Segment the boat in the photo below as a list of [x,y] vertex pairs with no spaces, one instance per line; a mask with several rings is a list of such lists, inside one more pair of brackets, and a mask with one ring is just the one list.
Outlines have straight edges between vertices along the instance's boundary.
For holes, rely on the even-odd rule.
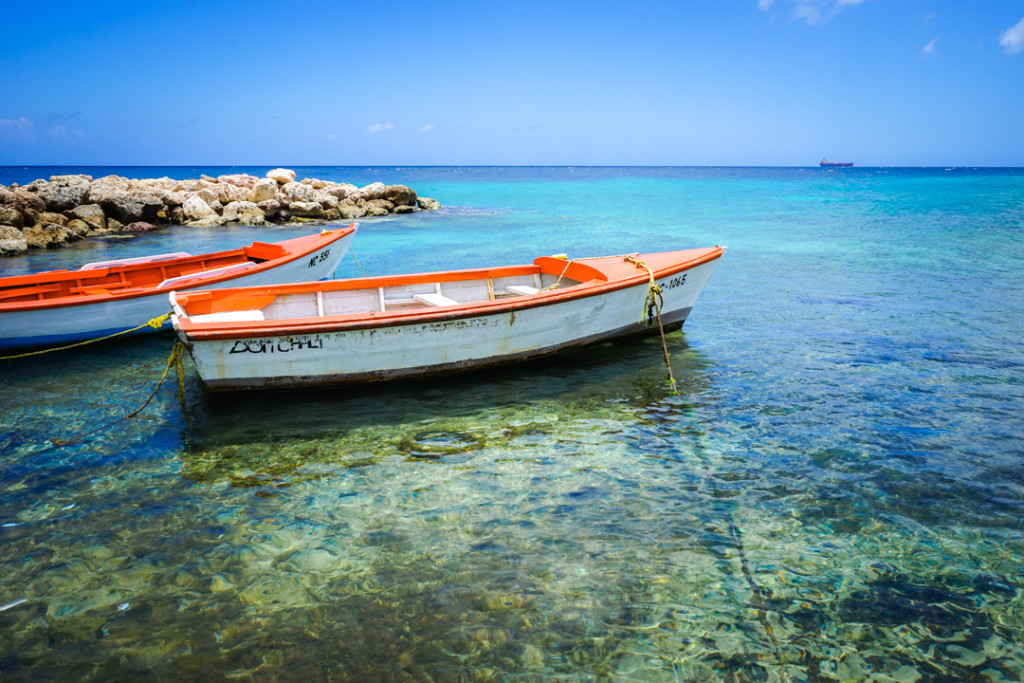
[[313,281],[331,276],[343,257],[357,229],[357,223],[346,227],[272,243],[256,241],[246,247],[220,252],[196,255],[178,252],[89,263],[74,270],[56,270],[25,275],[0,278],[0,349],[63,345],[97,339],[142,326],[132,334],[156,331],[159,327],[145,325],[149,321],[171,312],[167,302],[168,292],[242,285],[265,285],[288,282]]
[[726,248],[716,247],[658,253],[590,258],[538,257],[531,264],[338,280],[315,283],[171,293],[172,323],[207,390],[216,391],[333,386],[439,375],[525,360],[610,339],[658,333],[659,321],[665,332],[681,328]]
[[820,167],[851,167],[854,165],[853,162],[834,162],[830,161],[826,158],[823,158],[820,163]]

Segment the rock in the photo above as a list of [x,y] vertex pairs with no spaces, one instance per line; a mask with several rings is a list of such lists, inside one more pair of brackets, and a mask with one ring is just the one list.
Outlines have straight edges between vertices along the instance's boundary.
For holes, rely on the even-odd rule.
[[229,203],[239,201],[247,201],[250,193],[249,189],[244,187],[234,185],[227,183],[218,183],[215,187],[211,189],[217,193],[217,197],[223,206]]
[[336,207],[339,212],[342,219],[348,220],[360,218],[366,215],[361,207],[355,204],[346,202],[343,202]]
[[316,202],[300,202],[292,202],[289,206],[289,210],[292,215],[297,217],[312,218],[318,218],[323,216],[323,209],[322,205]]
[[264,213],[257,204],[247,201],[236,201],[228,204],[224,207],[223,218],[228,222],[237,222],[250,225],[266,225],[266,221]]
[[7,205],[13,203],[13,191],[7,188],[0,184],[0,205]]
[[17,227],[9,225],[0,225],[0,255],[16,255],[25,253],[28,249],[27,241],[23,232]]
[[93,204],[101,204],[104,200],[114,196],[127,194],[130,186],[130,182],[128,178],[114,175],[108,175],[93,181],[90,186],[86,201]]
[[426,197],[418,197],[417,202],[418,207],[423,210],[436,210],[440,208],[440,203],[436,200]]
[[205,181],[209,183],[215,184],[218,182],[217,179],[206,174],[200,174],[200,180]]
[[37,216],[46,211],[46,205],[44,201],[34,194],[19,188],[13,191],[13,205],[26,219],[25,224],[34,223]]
[[389,201],[382,199],[375,199],[364,202],[363,209],[366,216],[385,216],[392,212],[394,206]]
[[61,212],[75,207],[83,202],[90,189],[91,176],[51,176],[51,182],[35,182],[29,185],[35,187],[31,190],[46,204],[47,209],[53,212]]
[[124,226],[121,222],[114,218],[108,216],[107,223],[107,232],[118,232]]
[[258,203],[257,204],[258,208],[264,212],[266,218],[270,218],[278,214],[282,207],[281,203],[275,199],[269,199]]
[[106,217],[101,206],[97,204],[84,204],[65,212],[65,214],[68,218],[82,220],[95,230],[106,230]]
[[317,190],[311,200],[321,204],[325,210],[328,209],[334,208],[341,202],[338,198],[324,190]]
[[85,181],[90,183],[93,181],[93,177],[89,175],[83,174],[75,174],[71,175],[51,175],[48,180],[51,182],[68,180],[69,179],[81,179]]
[[383,198],[389,201],[395,206],[402,205],[406,205],[415,206],[417,198],[417,193],[405,185],[391,185],[386,187],[383,194]]
[[185,217],[190,221],[194,221],[217,216],[217,212],[197,193],[186,200],[182,207]]
[[73,231],[62,225],[37,223],[24,231],[25,238],[29,247],[42,248],[50,248],[60,246],[67,242],[79,238]]
[[266,177],[275,180],[280,185],[295,181],[296,176],[295,171],[288,169],[278,168],[267,172]]
[[226,222],[222,217],[214,213],[213,215],[194,220],[187,221],[185,224],[192,227],[212,227],[224,225]]
[[344,183],[340,184],[333,184],[325,189],[326,191],[341,200],[343,200],[354,194],[359,190],[355,185]]
[[36,223],[47,224],[56,224],[61,226],[65,226],[68,220],[67,217],[62,214],[46,211],[48,212],[43,212],[37,215],[36,219]]
[[227,184],[248,189],[252,189],[256,183],[260,180],[254,176],[246,174],[230,174],[226,175],[217,176],[217,182],[223,184]]
[[75,218],[68,221],[65,227],[72,231],[77,237],[83,237],[87,235],[91,232],[93,232],[93,228],[86,221]]
[[269,178],[265,178],[260,180],[254,184],[250,191],[248,200],[258,204],[261,202],[274,199],[277,193],[277,182]]
[[292,182],[283,185],[281,191],[285,194],[289,204],[293,202],[314,202],[317,191],[311,185]]
[[336,208],[329,208],[324,211],[323,218],[328,221],[335,221],[341,218],[340,211]]
[[183,224],[185,221],[185,215],[181,206],[170,207],[167,218],[171,224]]
[[147,232],[158,228],[158,226],[154,224],[142,221],[137,221],[121,227],[121,232]]
[[394,207],[393,213],[398,214],[408,214],[413,213],[417,210],[415,206],[407,205],[399,205]]
[[163,206],[159,200],[151,198],[133,197],[125,195],[113,195],[103,200],[100,205],[108,219],[113,218],[123,225],[138,221],[155,222],[159,219],[157,215]]
[[215,192],[212,188],[206,187],[196,192],[193,196],[200,198],[206,203],[208,207],[219,213],[224,208],[219,198],[219,194]]
[[358,189],[353,195],[356,198],[368,200],[383,199],[387,186],[380,182],[375,182]]
[[0,204],[0,225],[11,226],[11,227],[20,228],[25,224],[21,213],[13,206],[5,204]]

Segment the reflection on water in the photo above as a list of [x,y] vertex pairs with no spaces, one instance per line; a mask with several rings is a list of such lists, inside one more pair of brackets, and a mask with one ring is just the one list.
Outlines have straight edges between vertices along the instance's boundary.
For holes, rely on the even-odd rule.
[[[657,341],[606,345],[537,363],[446,380],[364,390],[204,396],[193,383],[177,437],[151,421],[120,423],[74,449],[42,448],[44,425],[70,430],[57,414],[25,421],[20,438],[7,440],[8,464],[40,458],[55,465],[48,477],[31,468],[6,480],[5,498],[36,501],[3,519],[5,589],[0,621],[7,645],[0,671],[16,680],[47,672],[83,679],[239,677],[248,680],[288,678],[410,680],[584,679],[663,680],[1015,680],[1023,676],[1020,537],[942,514],[972,495],[949,482],[940,501],[942,479],[869,463],[854,451],[822,449],[791,459],[723,448],[710,415],[724,410],[712,373],[715,362],[670,335],[679,395],[669,394]],[[94,366],[122,359],[118,390],[93,396],[115,417],[129,393],[153,386],[167,342],[114,347],[87,361]],[[76,373],[76,359],[51,373],[58,384],[88,380]],[[135,448],[119,463],[115,443],[156,443],[148,458]],[[160,393],[165,419],[178,411],[172,387]]]

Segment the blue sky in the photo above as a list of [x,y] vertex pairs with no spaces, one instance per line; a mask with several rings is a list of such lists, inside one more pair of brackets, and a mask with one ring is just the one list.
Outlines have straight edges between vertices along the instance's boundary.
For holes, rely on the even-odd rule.
[[871,166],[1024,166],[1024,0],[660,0],[502,3],[460,2],[250,2],[52,2],[44,6],[11,2],[4,9],[5,37],[0,43],[0,165],[814,165],[824,156]]

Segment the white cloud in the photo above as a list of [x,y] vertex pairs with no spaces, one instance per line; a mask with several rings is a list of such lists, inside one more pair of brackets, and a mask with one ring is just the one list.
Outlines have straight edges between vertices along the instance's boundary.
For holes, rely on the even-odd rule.
[[367,130],[367,132],[374,134],[395,129],[395,124],[390,122],[380,123],[379,122],[371,125]]
[[1024,17],[1018,23],[1008,29],[1000,35],[1000,44],[1003,48],[1005,54],[1012,55],[1019,53],[1024,49]]
[[435,125],[431,123],[432,124],[427,124],[422,127],[419,131],[420,134],[426,133],[434,129]]
[[50,137],[58,141],[67,141],[78,140],[85,141],[90,138],[78,129],[69,129],[61,123],[47,130]]
[[938,56],[938,53],[936,49],[936,44],[939,38],[937,37],[931,40],[922,50],[923,55],[931,57]]
[[0,119],[0,140],[20,142],[29,141],[34,139],[34,125],[31,120],[24,117],[16,119]]
[[[793,6],[791,13],[791,19],[795,21],[803,20],[809,25],[814,25],[832,19],[845,8],[860,5],[867,0],[783,0]],[[764,11],[770,10],[777,0],[758,0],[758,8]]]

